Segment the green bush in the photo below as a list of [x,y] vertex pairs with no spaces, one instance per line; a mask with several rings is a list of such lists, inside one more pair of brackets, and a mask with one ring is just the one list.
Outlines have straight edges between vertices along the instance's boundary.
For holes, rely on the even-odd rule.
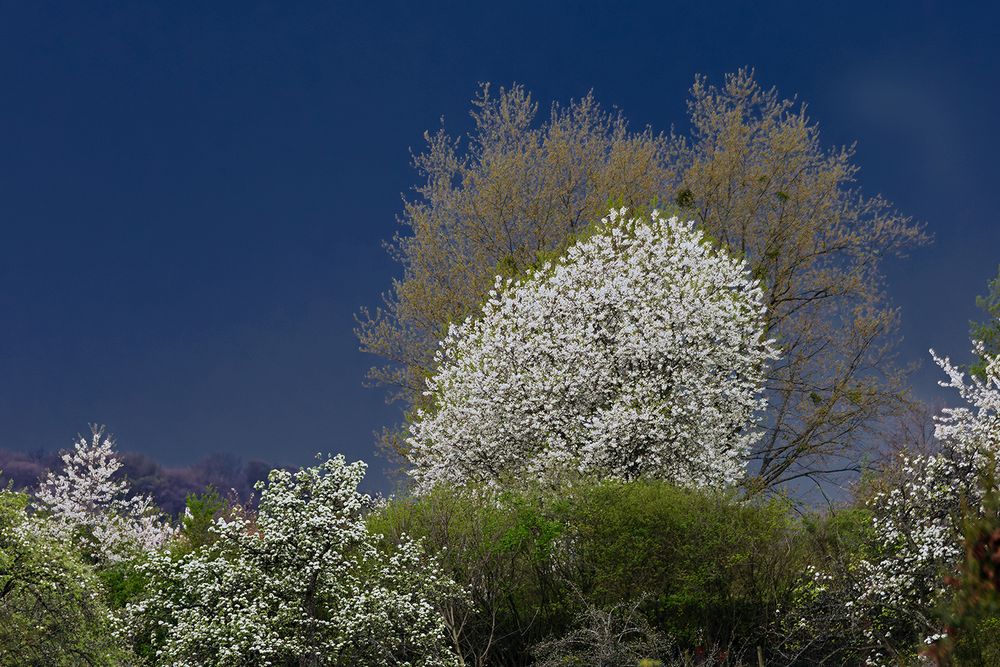
[[586,607],[608,609],[642,600],[639,611],[655,630],[673,639],[678,652],[713,646],[753,651],[765,642],[777,609],[786,608],[805,557],[802,533],[784,501],[747,501],[732,493],[687,489],[653,481],[624,483],[580,483],[559,490],[541,489],[495,494],[481,489],[437,489],[423,497],[394,499],[369,519],[371,528],[391,542],[404,534],[423,539],[427,549],[438,554],[450,575],[470,591],[471,605],[443,610],[467,664],[513,665],[527,664],[532,646],[564,636]]
[[786,606],[795,584],[795,565],[802,557],[798,532],[785,503],[779,501],[745,502],[732,493],[685,489],[654,481],[587,486],[576,491],[563,506],[563,520],[570,528],[568,541],[576,564],[576,583],[596,604],[607,605],[648,595],[645,610],[650,622],[676,640],[682,650],[708,646],[731,646],[742,649],[765,643],[767,627],[774,621],[775,610]]
[[526,665],[529,647],[542,639],[551,628],[565,628],[573,612],[567,605],[563,583],[553,570],[560,537],[566,528],[547,513],[548,497],[523,493],[504,493],[497,495],[472,489],[449,489],[440,487],[425,496],[394,499],[369,519],[370,530],[383,534],[390,545],[405,535],[422,539],[426,548],[437,556],[445,571],[469,592],[469,600],[453,600],[443,611],[453,644],[469,665]]
[[109,626],[109,617],[101,595],[101,587],[91,567],[67,545],[48,535],[41,519],[27,514],[28,497],[22,494],[0,489],[0,664],[10,667],[33,666],[117,665],[121,656]]

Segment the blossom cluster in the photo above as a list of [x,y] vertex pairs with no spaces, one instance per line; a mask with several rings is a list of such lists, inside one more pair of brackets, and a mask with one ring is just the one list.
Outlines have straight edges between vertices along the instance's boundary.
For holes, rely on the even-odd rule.
[[122,464],[114,452],[114,441],[101,427],[93,427],[90,440],[80,435],[72,450],[62,454],[63,469],[49,472],[35,493],[37,508],[51,519],[45,525],[59,537],[74,541],[82,551],[96,560],[117,561],[133,553],[153,550],[163,545],[174,533],[166,518],[156,507],[149,496],[138,494],[132,495],[128,482],[120,473]]
[[123,628],[140,644],[148,642],[155,650],[156,664],[185,665],[285,664],[450,666],[456,662],[444,641],[443,621],[436,604],[460,592],[415,542],[405,540],[389,552],[379,546],[380,535],[369,533],[362,513],[371,507],[371,498],[356,491],[365,469],[364,463],[347,464],[341,456],[295,472],[275,470],[257,487],[261,494],[258,514],[216,519],[217,542],[179,557],[163,551],[151,553],[143,569],[150,583],[143,598],[129,605],[122,620]]
[[766,363],[777,355],[772,342],[763,338],[762,290],[743,262],[714,247],[693,224],[652,212],[648,219],[629,218],[625,209],[611,211],[593,235],[570,246],[562,257],[521,280],[497,278],[479,316],[451,326],[436,356],[437,369],[427,383],[434,408],[416,414],[407,444],[418,490],[438,484],[490,483],[527,476],[553,480],[576,474],[626,480],[653,477],[693,486],[730,484],[742,477],[748,450],[759,437],[753,417],[765,404],[761,393]]
[[905,483],[900,487],[878,495],[872,501],[875,517],[874,525],[885,553],[882,558],[867,564],[870,569],[868,596],[874,603],[908,611],[928,637],[945,635],[934,621],[925,620],[922,610],[931,609],[948,592],[942,575],[958,568],[963,552],[960,520],[963,507],[982,512],[982,475],[986,467],[1000,455],[1000,357],[987,360],[985,378],[972,377],[967,383],[964,374],[946,358],[939,357],[932,351],[933,357],[949,378],[940,385],[957,390],[966,406],[944,409],[936,419],[935,436],[941,446],[939,453],[904,460]]

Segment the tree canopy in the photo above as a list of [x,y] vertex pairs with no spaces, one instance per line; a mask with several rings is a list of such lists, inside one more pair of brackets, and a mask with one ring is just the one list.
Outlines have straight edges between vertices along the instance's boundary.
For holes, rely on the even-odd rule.
[[[694,219],[705,233],[748,262],[764,293],[766,337],[777,339],[783,359],[769,370],[767,434],[755,447],[756,472],[765,486],[857,469],[865,437],[899,406],[904,391],[901,374],[893,361],[897,315],[881,291],[880,259],[928,240],[922,229],[880,197],[867,197],[858,191],[852,148],[827,149],[804,107],[759,86],[751,71],[741,70],[716,87],[697,77],[688,103],[688,135],[632,130],[621,113],[604,112],[592,94],[564,106],[554,104],[548,118],[538,122],[538,104],[521,85],[498,91],[484,85],[473,104],[474,129],[463,143],[441,130],[427,136],[427,148],[413,158],[421,182],[404,204],[400,221],[404,229],[388,246],[403,269],[379,310],[360,313],[358,331],[362,348],[389,362],[372,370],[371,378],[394,387],[393,396],[403,399],[410,409],[427,408],[426,381],[434,372],[437,344],[451,325],[476,315],[497,275],[519,276],[565,248],[583,227],[599,219],[608,200],[637,209],[658,201],[678,206],[682,217]],[[390,429],[396,451],[406,453],[405,439]]]

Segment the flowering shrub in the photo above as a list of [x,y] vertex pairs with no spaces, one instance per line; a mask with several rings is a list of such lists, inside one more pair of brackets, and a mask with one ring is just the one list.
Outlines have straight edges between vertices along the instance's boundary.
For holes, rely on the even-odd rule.
[[1000,454],[1000,357],[987,358],[984,376],[967,379],[950,361],[931,352],[949,379],[941,385],[956,389],[967,405],[943,410],[936,420],[935,435],[941,446],[936,454],[901,457],[901,467],[894,476],[895,483],[873,496],[869,503],[874,534],[869,554],[838,573],[815,571],[799,624],[803,634],[824,630],[816,622],[831,624],[831,619],[818,610],[837,608],[843,610],[837,621],[857,628],[861,635],[862,650],[869,665],[895,665],[902,658],[913,653],[915,643],[929,647],[947,636],[936,610],[952,592],[946,584],[947,576],[956,572],[965,552],[962,540],[962,512],[982,513],[982,474]]
[[49,471],[36,492],[36,506],[51,519],[45,525],[59,537],[72,540],[89,557],[98,562],[117,562],[133,553],[153,550],[163,545],[174,533],[149,496],[131,495],[128,483],[119,473],[123,463],[115,456],[113,439],[98,427],[93,427],[90,441],[80,435],[72,450],[62,455],[64,466],[59,472]]
[[742,476],[748,449],[760,435],[751,427],[753,414],[764,406],[761,392],[765,363],[776,355],[770,341],[762,338],[762,289],[748,274],[744,263],[713,247],[693,224],[652,213],[648,220],[626,218],[623,210],[612,210],[594,235],[571,246],[563,257],[520,281],[497,279],[479,317],[451,326],[436,357],[437,370],[427,383],[436,408],[417,412],[408,440],[413,476],[421,490],[438,483],[492,483],[525,475],[552,478],[580,474],[628,480],[649,477],[695,486],[731,484]]
[[980,512],[983,490],[980,483],[983,471],[1000,453],[1000,358],[987,359],[983,378],[973,376],[967,383],[963,373],[946,358],[939,357],[931,351],[935,360],[948,376],[948,381],[940,384],[957,390],[966,403],[963,407],[945,408],[936,420],[935,436],[942,445],[938,454],[904,459],[904,485],[879,494],[872,501],[875,516],[874,525],[885,553],[881,559],[863,563],[869,584],[862,599],[875,606],[893,609],[916,625],[926,644],[931,644],[946,636],[939,620],[930,613],[948,591],[944,575],[955,571],[964,554],[961,527],[962,504]]
[[143,568],[150,581],[145,597],[127,607],[122,623],[138,647],[148,643],[150,663],[160,665],[413,665],[436,666],[456,663],[445,643],[441,614],[436,610],[441,601],[460,592],[415,542],[403,539],[391,553],[378,549],[379,536],[368,532],[362,513],[371,506],[371,498],[356,491],[366,469],[363,463],[348,464],[338,456],[295,473],[274,469],[266,483],[259,483],[260,505],[255,521],[247,516],[216,520],[217,542],[178,557],[164,552],[152,553]]

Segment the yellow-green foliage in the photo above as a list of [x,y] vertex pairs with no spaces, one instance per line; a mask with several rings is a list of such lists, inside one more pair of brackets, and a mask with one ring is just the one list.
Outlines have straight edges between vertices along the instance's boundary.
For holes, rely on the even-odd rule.
[[41,521],[26,514],[28,496],[0,489],[0,663],[6,667],[33,666],[119,665],[119,653],[114,646],[108,626],[108,615],[100,594],[101,587],[92,569],[66,545],[48,536]]
[[404,534],[423,539],[426,547],[441,558],[448,572],[470,591],[471,605],[447,610],[461,627],[458,641],[469,664],[478,657],[491,665],[525,664],[532,646],[570,631],[573,619],[586,604],[605,609],[642,599],[639,610],[658,632],[675,639],[678,652],[702,646],[752,645],[764,641],[775,612],[790,600],[804,555],[802,533],[783,502],[777,500],[748,502],[733,494],[680,488],[662,482],[602,483],[579,482],[569,487],[508,492],[497,495],[484,490],[438,488],[423,497],[395,499],[368,520],[371,528],[391,541]]

